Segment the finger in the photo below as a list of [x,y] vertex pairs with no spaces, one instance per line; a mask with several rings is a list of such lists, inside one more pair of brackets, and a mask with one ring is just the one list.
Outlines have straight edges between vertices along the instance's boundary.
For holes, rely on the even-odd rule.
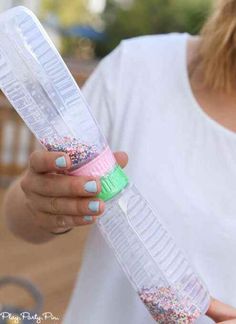
[[76,198],[78,199],[72,198],[50,197],[46,197],[35,195],[32,199],[31,203],[34,210],[39,210],[37,211],[43,212],[54,215],[63,215],[78,216],[93,215],[97,216],[103,213],[105,208],[105,204],[102,200],[94,198],[95,199],[81,198]]
[[61,232],[68,229],[75,227],[80,226],[91,224],[95,222],[96,218],[95,216],[75,217],[68,215],[54,215],[43,213],[38,213],[38,214],[34,216],[35,222],[35,223],[40,228],[48,232]]
[[231,320],[222,322],[218,322],[218,324],[236,324],[236,319]]
[[51,197],[89,197],[96,196],[101,190],[101,185],[99,179],[95,179],[91,177],[75,176],[64,175],[56,174],[46,174],[42,175],[29,172],[21,181],[21,186],[23,190],[26,194],[34,193],[39,195]]
[[212,297],[211,296],[211,300],[209,308],[206,313],[206,315],[213,319],[216,323],[225,322],[223,321],[230,320],[234,320],[236,317],[236,310],[235,308],[216,299]]
[[71,161],[68,155],[64,153],[60,152],[50,152],[43,150],[39,151],[36,151],[31,154],[29,162],[30,164],[30,168],[36,173],[40,173],[55,172],[70,169],[71,165]]
[[117,152],[115,153],[114,154],[114,155],[118,164],[123,168],[127,165],[128,161],[128,155],[124,152]]

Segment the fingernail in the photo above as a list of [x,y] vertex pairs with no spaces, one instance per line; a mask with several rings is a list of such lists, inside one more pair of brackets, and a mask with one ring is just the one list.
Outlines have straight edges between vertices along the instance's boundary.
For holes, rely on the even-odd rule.
[[93,212],[97,212],[99,211],[100,203],[99,201],[90,201],[88,205],[88,208]]
[[89,182],[85,183],[84,188],[87,192],[96,193],[97,191],[97,185],[96,181],[87,181]]
[[66,166],[66,160],[64,156],[60,156],[62,157],[57,158],[55,162],[57,167],[61,168],[65,168]]
[[89,222],[93,221],[93,217],[91,216],[84,216],[83,219],[84,221]]

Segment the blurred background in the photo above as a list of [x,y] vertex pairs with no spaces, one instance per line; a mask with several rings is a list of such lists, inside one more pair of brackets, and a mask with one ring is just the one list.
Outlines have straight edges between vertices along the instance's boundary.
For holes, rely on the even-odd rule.
[[[197,35],[215,0],[64,0],[5,0],[0,2],[0,12],[18,5],[23,5],[31,9],[39,18],[58,49],[63,56],[69,68],[79,85],[82,86],[100,60],[120,43],[122,39],[142,35],[175,32],[186,32]],[[66,307],[79,268],[84,242],[89,229],[76,229],[69,234],[43,246],[35,246],[22,242],[15,238],[4,228],[4,224],[0,221],[0,261],[0,277],[7,274],[15,275],[27,278],[36,283],[43,293],[45,300],[44,310],[52,312],[56,316],[61,317]],[[1,93],[0,92],[0,203],[2,200],[5,192],[10,183],[26,168],[29,154],[39,145]],[[4,289],[0,287],[0,311],[3,303],[14,303],[24,306],[32,304],[31,298],[21,290],[11,287]]]

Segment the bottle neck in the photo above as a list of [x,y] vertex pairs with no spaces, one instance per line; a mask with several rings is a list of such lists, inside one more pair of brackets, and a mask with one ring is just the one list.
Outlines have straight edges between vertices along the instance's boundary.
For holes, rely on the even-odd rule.
[[110,200],[123,190],[128,184],[129,182],[128,178],[122,169],[117,163],[112,152],[108,146],[97,156],[97,157],[80,168],[70,173],[71,175],[78,176],[91,176],[95,177],[100,178],[101,185],[102,189],[98,196],[102,200],[106,201]]
[[106,175],[101,177],[100,180],[102,189],[98,196],[98,198],[103,199],[101,200],[107,201],[112,199],[116,197],[129,183],[128,177],[126,175],[122,169],[117,163],[114,168],[111,172]]

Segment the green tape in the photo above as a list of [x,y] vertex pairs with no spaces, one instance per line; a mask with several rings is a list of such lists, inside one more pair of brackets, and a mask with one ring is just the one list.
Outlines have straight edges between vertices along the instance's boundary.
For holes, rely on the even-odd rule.
[[106,201],[116,196],[121,190],[127,186],[129,182],[128,178],[119,165],[117,165],[111,172],[104,176],[100,178],[101,185],[102,189],[98,196],[98,198],[102,199],[102,200]]

